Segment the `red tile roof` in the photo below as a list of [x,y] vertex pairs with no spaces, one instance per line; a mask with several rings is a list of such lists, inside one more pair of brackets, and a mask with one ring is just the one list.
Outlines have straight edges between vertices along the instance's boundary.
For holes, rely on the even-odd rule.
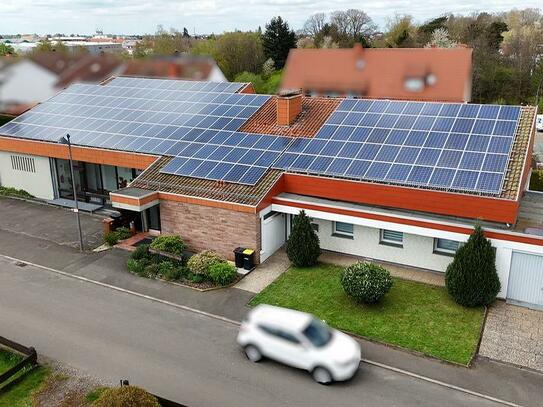
[[239,130],[243,132],[267,134],[296,137],[302,136],[311,137],[315,135],[323,124],[337,107],[342,100],[338,98],[303,97],[302,102],[302,112],[290,126],[282,126],[277,124],[277,97],[273,97],[262,106]]
[[[292,49],[289,54],[283,75],[281,89],[301,88],[306,92],[315,92],[320,95],[333,93],[341,95],[353,94],[369,98],[465,102],[471,99],[472,50],[464,47],[445,49],[437,48],[397,49],[364,49],[358,44],[353,49]],[[421,91],[408,91],[405,85],[406,79],[423,79],[426,84]]]

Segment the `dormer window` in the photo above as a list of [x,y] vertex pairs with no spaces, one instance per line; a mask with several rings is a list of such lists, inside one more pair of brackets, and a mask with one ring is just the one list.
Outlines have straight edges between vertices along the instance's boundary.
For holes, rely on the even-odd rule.
[[424,90],[425,84],[425,79],[423,78],[417,77],[414,77],[410,78],[406,78],[404,82],[404,86],[405,90],[412,92],[421,92]]

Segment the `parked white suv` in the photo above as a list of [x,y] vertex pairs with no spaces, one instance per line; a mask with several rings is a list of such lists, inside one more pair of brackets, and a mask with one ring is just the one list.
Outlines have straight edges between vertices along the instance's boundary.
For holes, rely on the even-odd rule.
[[326,384],[336,381],[348,380],[357,372],[361,357],[360,345],[352,338],[341,332],[330,328],[323,322],[310,314],[283,308],[267,305],[259,305],[253,309],[242,323],[237,339],[238,343],[243,349],[248,359],[257,362],[266,357],[297,368],[307,370],[318,383]]

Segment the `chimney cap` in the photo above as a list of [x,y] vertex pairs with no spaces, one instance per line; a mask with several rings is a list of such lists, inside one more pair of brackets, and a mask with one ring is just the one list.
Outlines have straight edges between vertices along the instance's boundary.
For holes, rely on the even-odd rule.
[[283,89],[278,92],[278,96],[281,97],[288,97],[297,96],[302,94],[302,89],[298,88],[293,88],[295,89]]

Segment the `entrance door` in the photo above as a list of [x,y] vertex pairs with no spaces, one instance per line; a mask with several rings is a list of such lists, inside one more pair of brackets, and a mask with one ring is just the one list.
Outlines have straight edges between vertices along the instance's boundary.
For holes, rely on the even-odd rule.
[[286,233],[286,214],[271,211],[264,216],[262,222],[262,245],[261,262],[267,259],[285,243]]
[[507,296],[507,301],[531,308],[538,308],[543,309],[543,256],[536,255],[518,252],[513,252],[512,257]]

